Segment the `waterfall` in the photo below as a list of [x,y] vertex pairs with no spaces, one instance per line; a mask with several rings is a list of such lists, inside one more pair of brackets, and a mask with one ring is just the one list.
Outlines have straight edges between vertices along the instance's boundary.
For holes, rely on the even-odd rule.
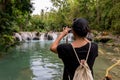
[[45,34],[43,32],[40,37],[40,41],[44,41],[45,37]]
[[68,41],[72,41],[73,39],[73,35],[74,34],[70,33],[66,36],[68,36]]
[[32,36],[30,32],[20,32],[20,34],[22,38],[22,40],[26,42],[32,39]]
[[74,34],[70,33],[69,34],[65,36],[62,40],[63,41],[72,41],[73,39],[73,35]]
[[[37,41],[40,40],[38,41],[52,40],[52,41],[56,40],[56,39],[60,33],[61,32],[49,32],[45,33],[35,32],[21,32],[19,33],[15,33],[14,36],[18,41],[22,41],[26,42],[33,41]],[[66,41],[64,40],[72,41],[73,39],[73,35],[74,34],[70,33],[62,39],[62,40]]]
[[52,37],[53,35],[53,41],[56,40],[57,36],[57,35],[58,34],[53,32]]
[[19,33],[15,33],[14,36],[17,40],[18,38],[18,41],[22,41],[22,38],[20,34]]

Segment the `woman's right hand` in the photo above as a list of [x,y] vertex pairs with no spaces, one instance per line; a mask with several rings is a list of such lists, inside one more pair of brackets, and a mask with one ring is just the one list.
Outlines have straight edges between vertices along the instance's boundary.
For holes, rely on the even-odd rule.
[[69,32],[71,29],[72,28],[64,27],[61,35],[66,36]]
[[55,53],[57,53],[57,47],[59,44],[59,43],[64,36],[67,35],[69,30],[71,30],[71,28],[66,27],[64,28],[63,29],[63,30],[59,36],[57,38],[52,44],[50,47],[50,50]]

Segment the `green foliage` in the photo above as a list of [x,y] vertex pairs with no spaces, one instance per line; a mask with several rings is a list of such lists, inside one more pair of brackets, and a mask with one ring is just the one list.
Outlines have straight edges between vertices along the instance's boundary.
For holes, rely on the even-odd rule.
[[111,26],[111,31],[112,29],[114,33],[119,34],[120,34],[120,23],[119,25],[120,21],[120,2],[116,3],[116,5],[112,7],[112,8],[109,14],[110,19],[112,19],[111,24],[112,28]]
[[41,14],[36,16],[32,16],[32,18],[30,22],[31,24],[31,26],[29,26],[29,30],[46,31],[51,31],[49,30],[57,31],[61,31],[63,27],[67,26],[71,27],[71,25],[73,21],[74,18],[82,17],[86,18],[89,22],[90,28],[93,29],[100,31],[106,30],[105,31],[111,30],[115,30],[113,31],[118,34],[120,33],[119,28],[120,8],[120,4],[119,0],[87,0],[51,0],[51,1],[53,4],[53,8],[48,12],[46,12],[48,8],[45,10],[41,10]]
[[30,0],[0,0],[0,47],[2,46],[6,47],[7,45],[7,47],[15,43],[14,40],[13,36],[12,38],[14,32],[19,32],[20,30],[24,30],[26,26],[25,25],[29,22],[30,14],[32,11],[32,3],[31,5]]
[[[47,21],[45,22],[48,23],[51,28],[48,29],[54,30],[53,29],[57,30],[61,30],[62,27],[67,25],[71,26],[72,21],[74,18],[83,17],[87,19],[90,23],[89,24],[91,29],[95,29],[101,31],[106,30],[104,31],[113,30],[118,34],[120,33],[120,24],[119,26],[120,19],[119,21],[120,17],[120,5],[119,7],[120,3],[119,0],[111,0],[113,1],[109,0],[52,0],[50,1],[54,4],[52,5],[57,8],[57,10],[51,9],[51,11],[47,14],[49,15],[48,18],[49,19],[50,19],[51,23],[53,24],[52,21],[53,21],[56,26],[57,27],[53,27],[55,26],[50,24],[49,20],[45,20]],[[45,17],[45,15],[42,16]],[[53,15],[50,14],[55,14]],[[52,19],[51,17],[52,15]]]
[[29,31],[41,31],[43,29],[44,31],[45,28],[44,23],[41,19],[40,16],[36,15],[34,16],[32,16],[30,20],[30,24],[32,25],[28,26],[30,27],[26,29]]
[[13,43],[14,43],[14,37],[12,36],[6,35],[2,35],[2,39],[0,39],[0,42],[2,42],[2,45],[7,45],[8,46]]
[[0,45],[6,44],[4,45],[9,45],[9,43],[13,43],[14,38],[12,38],[12,36],[14,32],[25,31],[34,31],[47,32],[52,30],[55,31],[61,31],[63,27],[67,26],[71,27],[71,25],[73,21],[74,18],[82,17],[86,18],[89,22],[90,28],[93,29],[100,31],[110,31],[115,33],[116,34],[120,34],[120,5],[120,1],[118,0],[51,0],[51,1],[53,4],[53,6],[49,12],[47,11],[48,7],[46,10],[41,10],[41,14],[39,15],[34,15],[30,16],[30,12],[31,13],[33,9],[32,7],[32,3],[30,3],[30,0],[0,0],[0,36],[1,40],[0,41]]

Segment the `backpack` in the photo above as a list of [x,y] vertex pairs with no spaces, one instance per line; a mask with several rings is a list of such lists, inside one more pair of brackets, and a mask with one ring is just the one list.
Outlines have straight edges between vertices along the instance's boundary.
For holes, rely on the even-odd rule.
[[[73,79],[74,80],[93,80],[93,77],[90,69],[87,63],[87,61],[89,54],[91,46],[91,43],[89,43],[89,47],[88,52],[86,58],[86,60],[82,60],[80,61],[78,56],[74,48],[73,49],[77,58],[78,61],[80,65],[79,65],[75,71],[75,73]],[[85,62],[82,62],[83,61]]]

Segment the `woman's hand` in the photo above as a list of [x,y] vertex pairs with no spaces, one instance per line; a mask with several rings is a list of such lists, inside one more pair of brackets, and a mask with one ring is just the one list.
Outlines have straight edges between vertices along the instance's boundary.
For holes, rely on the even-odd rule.
[[55,53],[57,53],[57,47],[62,38],[68,34],[68,32],[72,29],[70,28],[67,27],[63,28],[63,30],[59,36],[57,38],[52,44],[50,47],[50,50]]
[[64,27],[62,32],[61,35],[63,37],[67,35],[71,29],[72,28]]

